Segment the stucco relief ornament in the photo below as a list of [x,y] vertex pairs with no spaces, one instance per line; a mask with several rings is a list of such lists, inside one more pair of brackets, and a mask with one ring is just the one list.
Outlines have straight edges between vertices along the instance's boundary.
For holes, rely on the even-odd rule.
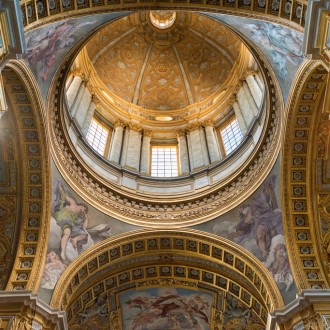
[[163,213],[159,213],[158,216],[157,214],[155,218],[157,219],[164,220],[170,220],[175,218],[174,215],[171,214],[166,212],[161,212]]
[[48,2],[49,8],[50,10],[54,10],[56,8],[56,4],[55,0],[49,0]]
[[327,149],[327,145],[330,128],[330,123],[329,116],[328,114],[324,114],[322,119],[320,123],[318,133],[319,131],[318,151],[318,158],[325,158],[327,155],[326,151]]
[[322,245],[324,249],[327,253],[330,259],[330,232],[328,232],[325,236],[323,240],[323,241]]

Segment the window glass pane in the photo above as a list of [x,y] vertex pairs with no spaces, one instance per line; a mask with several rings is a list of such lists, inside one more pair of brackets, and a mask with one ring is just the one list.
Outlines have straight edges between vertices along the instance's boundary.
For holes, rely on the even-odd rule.
[[108,138],[109,132],[109,130],[108,130],[102,126],[93,118],[87,134],[86,138],[91,147],[100,154],[104,156],[105,146]]
[[171,177],[178,176],[177,161],[177,147],[161,147],[153,146],[152,149],[152,157],[151,162],[152,168],[151,175],[158,177]]
[[243,138],[241,131],[238,124],[237,119],[234,119],[224,128],[220,131],[222,139],[226,154],[230,153],[238,147]]

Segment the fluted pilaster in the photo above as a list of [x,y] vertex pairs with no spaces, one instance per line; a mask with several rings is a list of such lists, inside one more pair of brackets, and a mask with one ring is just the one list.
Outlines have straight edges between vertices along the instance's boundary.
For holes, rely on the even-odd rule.
[[115,124],[112,140],[109,157],[109,161],[119,164],[121,153],[122,146],[123,140],[124,128],[125,124],[119,121]]
[[186,132],[185,130],[181,130],[177,132],[178,144],[179,149],[180,169],[180,173],[181,175],[188,174],[190,170],[189,167],[189,161],[188,148],[187,143]]
[[73,80],[67,90],[66,95],[68,107],[69,111],[70,110],[76,98],[83,80],[82,81],[82,77],[78,75],[77,75],[75,76],[74,76]]
[[83,136],[86,136],[88,131],[97,106],[97,101],[95,97],[93,95],[92,98],[85,116],[84,120],[82,124],[82,132]]
[[212,121],[208,120],[209,121],[204,122],[204,124],[206,139],[211,164],[212,163],[219,161],[220,161],[220,154],[218,146],[218,144],[214,130],[214,125]]
[[236,99],[235,99],[233,103],[233,107],[237,121],[243,136],[247,133],[247,126],[244,118],[240,107],[239,104]]
[[253,74],[251,74],[246,76],[246,81],[250,90],[250,91],[258,109],[260,108],[262,101],[263,95],[262,91],[259,86],[256,80],[255,79]]
[[143,130],[143,134],[142,147],[141,153],[140,172],[143,174],[150,174],[150,144],[152,132],[148,130]]

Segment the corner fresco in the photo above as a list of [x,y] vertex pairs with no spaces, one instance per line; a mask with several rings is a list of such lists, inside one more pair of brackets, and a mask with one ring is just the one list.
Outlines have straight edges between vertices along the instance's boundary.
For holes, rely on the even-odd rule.
[[241,17],[238,20],[236,17],[232,16],[217,14],[207,14],[210,16],[227,24],[236,29],[251,40],[264,54],[269,61],[278,77],[284,99],[286,101],[294,78],[297,71],[304,58],[302,51],[303,38],[303,34],[283,26],[267,22]]
[[40,295],[45,301],[49,301],[58,280],[69,264],[79,256],[83,252],[105,239],[118,234],[138,229],[139,227],[122,222],[104,214],[86,203],[68,186],[53,163],[53,196],[50,226],[50,232],[48,244],[48,250],[42,277],[40,289]]
[[146,330],[167,329],[172,329],[211,330],[211,315],[214,297],[209,293],[182,288],[177,288],[163,287],[161,288],[151,288],[143,290],[134,290],[126,292],[120,295],[120,302],[122,314],[122,319],[123,329],[129,330],[142,329]]
[[125,13],[111,13],[107,14],[102,14],[79,18],[80,19],[72,19],[61,22],[57,22],[34,30],[25,34],[27,48],[27,52],[24,58],[28,62],[31,69],[35,76],[43,97],[45,98],[51,81],[56,70],[61,62],[78,41],[94,29],[98,27],[106,22],[125,15]]
[[289,263],[286,247],[282,221],[282,211],[280,205],[280,165],[278,159],[276,164],[267,178],[254,194],[238,207],[232,210],[216,219],[201,225],[195,226],[194,228],[202,231],[206,231],[228,239],[238,244],[249,251],[261,261],[269,270],[278,286],[283,298],[284,302],[287,303],[295,299],[296,289]]

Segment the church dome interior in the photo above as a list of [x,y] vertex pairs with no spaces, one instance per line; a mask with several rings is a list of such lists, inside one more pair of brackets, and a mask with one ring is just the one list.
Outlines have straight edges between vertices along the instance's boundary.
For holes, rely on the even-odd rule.
[[[228,27],[213,19],[200,14],[183,11],[164,12],[165,21],[171,17],[171,25],[165,28],[156,26],[152,19],[161,18],[162,11],[145,11],[120,18],[102,27],[82,47],[66,74],[64,96],[58,102],[62,104],[66,135],[73,145],[72,152],[80,156],[82,166],[91,176],[99,179],[108,191],[117,191],[117,196],[128,201],[124,205],[136,207],[137,201],[132,193],[139,195],[145,202],[139,201],[140,209],[149,212],[152,218],[163,216],[159,211],[166,211],[170,202],[172,210],[186,209],[189,203],[197,206],[196,195],[205,202],[216,191],[220,197],[224,189],[241,175],[251,161],[258,159],[263,163],[265,145],[274,140],[277,149],[280,127],[280,116],[274,95],[278,93],[265,78],[270,75],[266,64],[261,70],[262,59],[251,53],[249,44]],[[240,202],[244,193],[226,201],[227,209]],[[275,161],[274,152],[269,149],[272,158],[267,167]],[[259,174],[260,183],[266,173],[266,169]],[[267,125],[273,125],[273,130],[267,130]],[[195,216],[192,222],[197,223],[199,218]],[[215,212],[225,212],[224,207]],[[124,188],[119,192],[118,187]]]
[[330,328],[330,92],[330,0],[324,0],[241,0],[163,0],[157,3],[147,0],[4,0],[0,13],[0,330],[171,330],[321,330]]

